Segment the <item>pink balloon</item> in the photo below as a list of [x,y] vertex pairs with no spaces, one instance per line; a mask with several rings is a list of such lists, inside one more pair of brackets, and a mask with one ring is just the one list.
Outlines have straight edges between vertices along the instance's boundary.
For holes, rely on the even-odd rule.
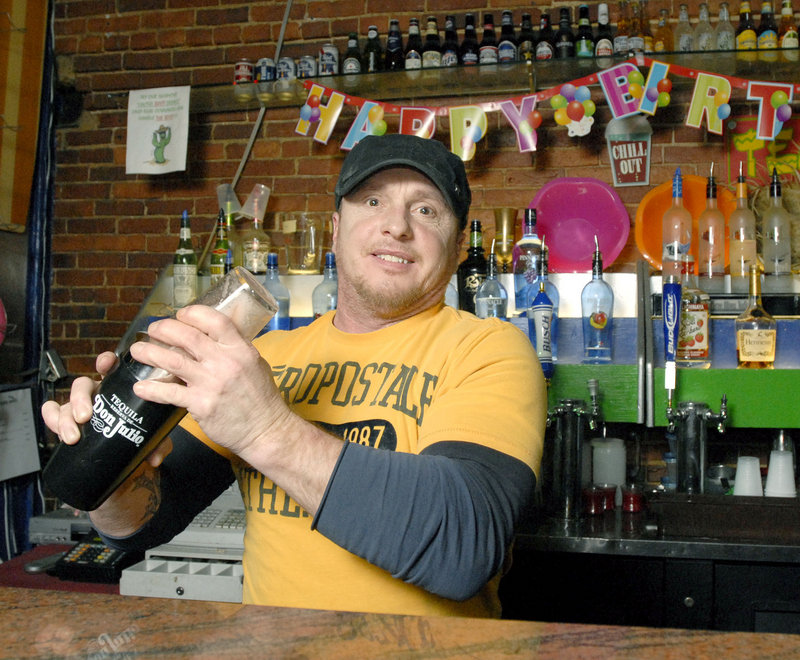
[[784,122],[788,121],[791,117],[792,113],[791,107],[788,103],[778,107],[776,111],[776,117],[779,121]]

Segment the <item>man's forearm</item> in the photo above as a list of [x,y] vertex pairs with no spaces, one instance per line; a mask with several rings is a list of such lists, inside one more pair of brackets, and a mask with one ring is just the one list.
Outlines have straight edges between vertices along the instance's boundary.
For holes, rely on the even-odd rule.
[[149,521],[158,509],[161,501],[160,474],[158,469],[144,463],[100,507],[90,513],[91,522],[97,531],[112,537],[124,537],[133,534]]

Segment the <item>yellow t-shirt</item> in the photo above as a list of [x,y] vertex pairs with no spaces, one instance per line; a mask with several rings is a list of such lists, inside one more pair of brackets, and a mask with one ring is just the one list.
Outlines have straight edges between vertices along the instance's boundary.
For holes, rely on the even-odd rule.
[[[416,453],[435,443],[445,441],[469,442],[487,446],[520,460],[537,472],[540,464],[546,412],[546,392],[541,370],[528,338],[511,324],[494,320],[483,320],[442,305],[379,331],[350,335],[333,327],[331,312],[307,327],[288,332],[269,332],[253,342],[273,369],[276,384],[290,407],[305,419],[321,423],[343,439],[387,450]],[[471,616],[498,616],[497,577],[477,596],[463,603],[445,599],[392,577],[388,572],[351,553],[310,528],[312,520],[286,493],[258,471],[232,457],[247,514],[244,562],[244,602],[258,604],[339,610]],[[195,422],[187,417],[181,425],[224,455],[230,454],[208,441]]]

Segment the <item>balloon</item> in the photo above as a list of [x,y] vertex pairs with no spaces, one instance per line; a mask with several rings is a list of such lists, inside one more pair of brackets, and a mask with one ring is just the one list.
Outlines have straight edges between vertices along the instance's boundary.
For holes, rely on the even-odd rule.
[[520,122],[518,127],[521,134],[526,135],[530,135],[533,133],[533,129],[528,121],[524,120]]
[[778,107],[776,113],[776,117],[779,121],[784,122],[788,121],[791,117],[792,113],[791,107],[788,103]]
[[727,97],[724,93],[718,92],[714,95],[714,102],[717,107],[719,107],[724,104],[725,104],[729,101],[729,97]]
[[383,107],[379,105],[375,105],[369,110],[368,114],[368,118],[370,122],[374,123],[382,119],[383,119],[384,113]]
[[300,119],[302,120],[309,121],[311,117],[312,112],[312,108],[307,104],[306,104],[301,107],[300,112]]
[[784,104],[788,103],[788,96],[785,92],[781,90],[777,90],[772,94],[771,99],[771,104],[774,109],[777,109]]
[[470,126],[469,134],[473,142],[476,143],[481,139],[483,134],[480,125],[475,123]]
[[320,97],[317,95],[310,95],[307,100],[306,103],[309,107],[314,108],[318,107],[320,104]]
[[659,92],[656,88],[652,87],[648,87],[645,93],[647,100],[653,102],[657,101],[658,96]]
[[569,124],[571,120],[567,114],[566,108],[562,107],[556,110],[554,114],[554,118],[557,124],[562,126]]
[[581,103],[576,100],[572,100],[568,105],[566,109],[567,116],[574,121],[580,121],[583,117],[585,113],[584,107]]
[[641,99],[643,95],[643,89],[640,83],[630,83],[629,86],[629,92],[632,97],[639,99]]
[[315,122],[319,121],[321,114],[319,107],[313,107],[311,110],[311,115],[309,121],[314,122]]
[[534,129],[538,128],[542,122],[542,117],[541,113],[537,110],[533,110],[528,117],[528,121],[531,127]]
[[596,104],[590,99],[586,99],[582,104],[584,108],[585,116],[590,117],[595,113],[596,109]]
[[718,118],[723,120],[728,118],[731,113],[731,108],[728,103],[724,103],[719,105],[717,109]]
[[657,84],[657,88],[658,92],[667,92],[667,93],[671,92],[672,86],[672,82],[668,78],[660,79]]
[[582,103],[587,100],[591,99],[591,93],[588,87],[584,85],[577,88],[576,92],[574,97],[576,101],[578,101]]
[[371,132],[373,135],[380,136],[385,134],[387,129],[387,123],[382,119],[380,119],[374,122],[373,121]]
[[470,151],[474,144],[469,135],[466,135],[460,139],[460,145],[462,149],[465,153]]
[[671,101],[671,97],[669,93],[665,92],[660,92],[658,98],[657,103],[658,107],[664,107],[668,105]]
[[570,101],[575,99],[576,87],[570,83],[562,85],[560,92],[563,97],[569,101]]
[[552,108],[556,110],[560,108],[565,108],[568,102],[565,97],[560,94],[557,94],[551,98],[550,103]]
[[640,71],[634,70],[629,73],[627,79],[630,85],[638,85],[640,86],[644,84],[644,77]]

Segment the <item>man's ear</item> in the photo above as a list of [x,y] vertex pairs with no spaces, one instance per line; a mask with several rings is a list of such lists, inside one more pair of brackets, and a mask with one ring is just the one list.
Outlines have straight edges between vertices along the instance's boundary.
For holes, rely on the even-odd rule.
[[338,212],[333,212],[331,217],[332,221],[332,247],[334,252],[336,252],[336,245],[338,233],[338,228],[340,216]]

